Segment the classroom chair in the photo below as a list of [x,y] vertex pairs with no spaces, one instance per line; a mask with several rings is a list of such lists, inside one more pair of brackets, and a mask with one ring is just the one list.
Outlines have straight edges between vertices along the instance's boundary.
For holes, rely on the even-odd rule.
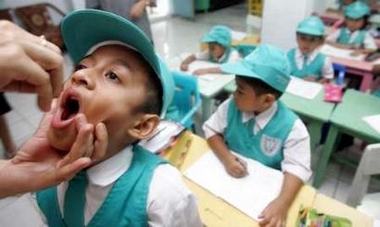
[[380,219],[380,192],[376,193],[367,194],[368,186],[370,181],[371,175],[380,174],[380,143],[376,144],[367,145],[365,149],[355,174],[349,194],[346,203],[351,206],[356,207],[360,210],[368,214],[373,217]]
[[255,45],[254,45],[239,44],[235,46],[236,49],[239,53],[242,58],[243,58],[250,54],[256,47]]
[[175,85],[175,90],[173,100],[174,104],[176,105],[178,109],[179,121],[182,125],[189,129],[191,128],[194,132],[194,124],[193,117],[196,112],[201,106],[201,100],[200,93],[198,87],[198,83],[197,78],[191,75],[176,71],[172,72]]

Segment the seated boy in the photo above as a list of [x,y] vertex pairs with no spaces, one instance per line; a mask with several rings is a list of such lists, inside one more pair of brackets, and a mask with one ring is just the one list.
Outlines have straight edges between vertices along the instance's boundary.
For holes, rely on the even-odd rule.
[[278,99],[285,90],[289,82],[289,68],[286,56],[281,50],[269,45],[261,45],[241,62],[223,64],[221,68],[224,72],[236,75],[237,88],[232,97],[221,104],[215,113],[204,123],[203,128],[209,145],[213,151],[223,164],[226,170],[231,176],[240,178],[248,174],[244,161],[233,155],[232,151],[256,160],[272,168],[284,171],[284,179],[281,191],[278,197],[269,204],[262,212],[260,216],[260,226],[285,226],[288,209],[303,184],[311,176],[310,161],[310,140],[306,127],[296,115],[282,104]]
[[37,202],[44,215],[49,226],[201,226],[194,196],[184,185],[178,170],[157,156],[136,145],[139,140],[147,137],[152,133],[166,109],[172,96],[173,88],[167,86],[164,65],[160,63],[148,38],[134,25],[123,18],[107,12],[95,10],[80,10],[67,15],[62,22],[62,35],[68,51],[76,65],[75,71],[66,82],[58,99],[59,107],[55,113],[48,133],[49,141],[53,147],[64,150],[71,146],[77,133],[72,120],[78,113],[84,114],[89,123],[103,122],[107,128],[108,138],[107,152],[104,158],[98,161],[92,166],[69,181],[37,193]]
[[334,73],[331,61],[330,61],[329,57],[319,52],[320,45],[323,45],[325,28],[323,23],[317,16],[313,16],[304,20],[299,23],[296,30],[297,42],[298,47],[292,49],[288,51],[287,55],[290,65],[290,75],[298,77],[310,81],[315,81],[321,83],[328,83],[334,77]]
[[[226,26],[220,25],[216,25],[202,38],[202,42],[207,43],[207,50],[200,52],[201,53],[192,54],[182,61],[180,68],[183,71],[187,71],[189,66],[192,62],[196,60],[200,60],[207,61],[215,63],[224,63],[231,62],[241,59],[238,51],[231,47],[232,38],[230,29]],[[221,73],[220,67],[210,67],[198,69],[191,73],[195,75],[199,75],[217,73]]]

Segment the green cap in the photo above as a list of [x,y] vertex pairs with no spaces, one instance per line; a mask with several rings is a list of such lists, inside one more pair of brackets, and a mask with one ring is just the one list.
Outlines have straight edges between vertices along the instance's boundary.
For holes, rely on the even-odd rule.
[[323,36],[325,32],[325,28],[324,24],[320,18],[315,16],[310,16],[312,17],[307,18],[299,23],[297,27],[297,32],[309,35],[318,36]]
[[220,44],[225,47],[229,47],[231,43],[232,39],[231,33],[230,29],[226,26],[220,25],[216,25],[218,26],[214,26],[202,39],[202,42],[206,42],[207,43],[211,42],[215,42]]
[[173,88],[166,84],[167,80],[166,70],[164,68],[164,64],[160,63],[159,57],[155,53],[154,48],[150,40],[136,25],[122,17],[108,12],[92,9],[87,9],[83,10],[78,10],[70,13],[65,16],[61,24],[61,33],[68,52],[73,60],[74,63],[77,63],[87,55],[91,48],[103,42],[110,41],[115,41],[124,44],[134,50],[139,52],[160,78],[163,91],[163,105],[161,113],[161,117],[165,113],[167,107],[171,101],[174,92]]
[[281,92],[285,92],[287,86],[290,80],[290,69],[289,65],[288,60],[284,52],[278,48],[270,45],[259,45],[254,51],[239,62],[227,63],[221,65],[221,69],[223,72],[237,75],[259,79],[275,89]]
[[345,16],[354,19],[358,19],[370,14],[370,10],[369,6],[365,3],[363,2],[358,1],[354,2],[345,7],[344,12]]

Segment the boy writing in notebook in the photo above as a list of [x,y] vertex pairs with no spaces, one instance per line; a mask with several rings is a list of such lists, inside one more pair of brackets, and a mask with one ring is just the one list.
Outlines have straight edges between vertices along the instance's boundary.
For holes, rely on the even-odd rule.
[[153,132],[171,100],[173,88],[167,86],[164,66],[158,59],[148,38],[134,25],[123,18],[107,12],[95,10],[80,10],[67,15],[62,22],[62,32],[64,41],[68,51],[76,65],[75,71],[64,85],[63,90],[57,101],[59,107],[54,114],[48,135],[50,145],[63,151],[72,145],[76,132],[72,119],[79,113],[84,114],[90,123],[103,122],[107,128],[108,142],[106,155],[85,171],[81,172],[70,181],[37,193],[37,202],[49,226],[197,226],[201,225],[194,197],[184,185],[178,170],[157,156],[136,145],[139,140],[147,137]]
[[288,209],[303,184],[311,176],[310,163],[310,141],[306,127],[296,115],[282,104],[278,99],[285,90],[290,80],[288,62],[285,54],[277,48],[269,45],[259,45],[256,50],[239,62],[223,64],[220,69],[227,73],[235,74],[237,87],[232,97],[228,99],[218,107],[217,111],[204,123],[203,128],[209,145],[213,151],[223,164],[227,172],[233,177],[240,178],[248,174],[244,161],[235,156],[231,151],[236,152],[246,157],[254,159],[269,167],[284,171],[284,179],[280,194],[264,209],[259,217],[261,226],[285,226]]
[[320,45],[323,45],[325,28],[323,23],[316,15],[311,17],[307,18],[299,23],[296,30],[297,48],[294,48],[288,51],[287,55],[290,65],[290,75],[310,81],[315,81],[321,83],[328,83],[334,77],[334,73],[330,59],[325,55],[319,52]]
[[[199,53],[192,54],[183,60],[179,68],[183,71],[187,71],[189,68],[189,64],[196,60],[200,60],[207,61],[214,63],[222,63],[231,62],[241,59],[238,51],[231,47],[232,38],[230,29],[226,26],[221,25],[217,25],[212,28],[202,39],[202,43],[207,43],[208,49]],[[199,75],[217,73],[221,73],[220,67],[207,67],[198,69],[191,73],[195,75]]]

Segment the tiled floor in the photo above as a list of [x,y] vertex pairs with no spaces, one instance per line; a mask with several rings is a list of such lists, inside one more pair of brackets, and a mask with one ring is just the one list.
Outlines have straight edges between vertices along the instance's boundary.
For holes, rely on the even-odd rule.
[[[213,25],[220,24],[224,24],[229,26],[236,31],[245,31],[245,26],[246,4],[242,4],[213,12],[197,14],[195,20],[190,20],[174,17],[152,23],[152,28],[154,36],[154,41],[157,51],[162,58],[167,61],[174,59],[180,60],[180,54],[186,52],[196,52],[199,48],[199,41],[204,33],[206,33]],[[11,132],[17,145],[21,145],[35,130],[42,115],[36,106],[36,100],[34,95],[26,95],[22,94],[8,93],[6,95],[14,110],[7,115],[7,117],[11,128]],[[331,161],[328,166],[327,174],[323,184],[318,191],[344,202],[350,189],[350,185],[355,171]],[[375,191],[380,191],[380,180],[373,180],[370,186],[370,190]],[[71,70],[71,62],[66,56],[65,75],[69,75]],[[3,149],[0,145],[0,157],[3,153]],[[197,127],[197,133],[202,134],[200,128]],[[319,148],[314,155],[317,160]],[[198,121],[199,126],[202,123]]]

